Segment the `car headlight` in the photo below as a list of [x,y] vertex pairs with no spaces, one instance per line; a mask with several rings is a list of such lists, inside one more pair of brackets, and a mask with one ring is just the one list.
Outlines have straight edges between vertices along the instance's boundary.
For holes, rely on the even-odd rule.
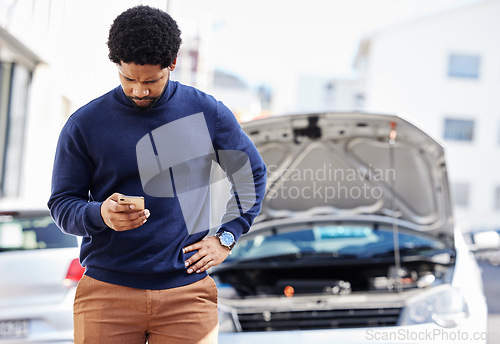
[[235,315],[233,311],[227,307],[224,306],[219,304],[218,310],[219,324],[219,332],[236,332],[237,328],[235,324]]
[[430,323],[435,323],[441,327],[450,328],[458,326],[464,320],[469,317],[469,309],[467,303],[460,290],[450,285],[443,285],[431,289],[413,298],[409,299],[407,304],[403,311],[400,321],[400,325],[408,325]]

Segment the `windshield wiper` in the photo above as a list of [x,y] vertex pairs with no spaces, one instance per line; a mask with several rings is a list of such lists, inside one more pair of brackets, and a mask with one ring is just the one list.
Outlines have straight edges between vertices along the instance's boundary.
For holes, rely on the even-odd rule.
[[289,253],[277,255],[260,257],[253,258],[249,258],[235,259],[232,263],[249,263],[272,262],[284,262],[297,261],[326,260],[330,259],[334,260],[339,259],[354,259],[359,257],[355,254],[347,254],[335,252],[310,252],[306,251],[306,252]]
[[15,251],[21,250],[18,248],[0,248],[0,252]]
[[[452,253],[449,249],[445,249],[437,248],[429,246],[418,246],[416,247],[400,247],[399,250],[401,257],[416,256],[420,257],[431,258],[436,255],[446,253],[450,254]],[[371,257],[392,257],[394,254],[394,250],[388,250],[390,251],[381,252],[371,255]]]

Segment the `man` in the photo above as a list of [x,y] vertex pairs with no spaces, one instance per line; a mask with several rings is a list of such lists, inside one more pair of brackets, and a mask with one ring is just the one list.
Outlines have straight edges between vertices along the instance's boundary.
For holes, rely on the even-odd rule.
[[[166,12],[146,6],[138,6],[125,11],[116,18],[110,29],[108,42],[109,57],[116,65],[121,85],[79,109],[68,120],[61,132],[55,158],[52,182],[52,194],[48,203],[53,218],[64,232],[82,237],[81,262],[86,271],[77,289],[74,306],[75,343],[182,343],[216,343],[218,326],[216,285],[205,270],[223,262],[240,236],[247,231],[259,211],[265,187],[266,169],[255,147],[241,129],[232,113],[220,102],[200,91],[168,79],[176,66],[176,59],[181,41],[177,24]],[[215,229],[217,235],[207,235],[213,223],[213,208],[210,201],[215,161],[230,181],[232,189],[224,214]],[[124,195],[144,197],[146,209],[117,202]]]

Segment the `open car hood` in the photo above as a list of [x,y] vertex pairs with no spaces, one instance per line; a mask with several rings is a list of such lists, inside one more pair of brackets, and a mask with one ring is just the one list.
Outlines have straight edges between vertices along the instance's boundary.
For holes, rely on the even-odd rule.
[[257,147],[268,168],[268,182],[260,218],[256,221],[290,217],[303,217],[322,214],[354,215],[371,214],[391,216],[416,224],[418,229],[437,236],[453,236],[452,212],[444,151],[441,145],[420,129],[397,116],[356,113],[323,113],[317,114],[273,117],[241,124],[243,128]]

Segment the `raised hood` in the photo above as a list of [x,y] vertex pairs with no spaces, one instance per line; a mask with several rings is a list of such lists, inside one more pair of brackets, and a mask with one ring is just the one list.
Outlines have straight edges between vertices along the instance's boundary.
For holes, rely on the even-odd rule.
[[451,206],[444,151],[441,145],[420,129],[397,116],[356,113],[326,113],[322,114],[282,116],[244,123],[242,127],[258,148],[268,168],[268,183],[262,210],[262,218],[269,219],[326,214],[352,215],[365,214],[377,214],[396,217],[413,223],[420,230],[437,235],[453,236],[453,226]]

